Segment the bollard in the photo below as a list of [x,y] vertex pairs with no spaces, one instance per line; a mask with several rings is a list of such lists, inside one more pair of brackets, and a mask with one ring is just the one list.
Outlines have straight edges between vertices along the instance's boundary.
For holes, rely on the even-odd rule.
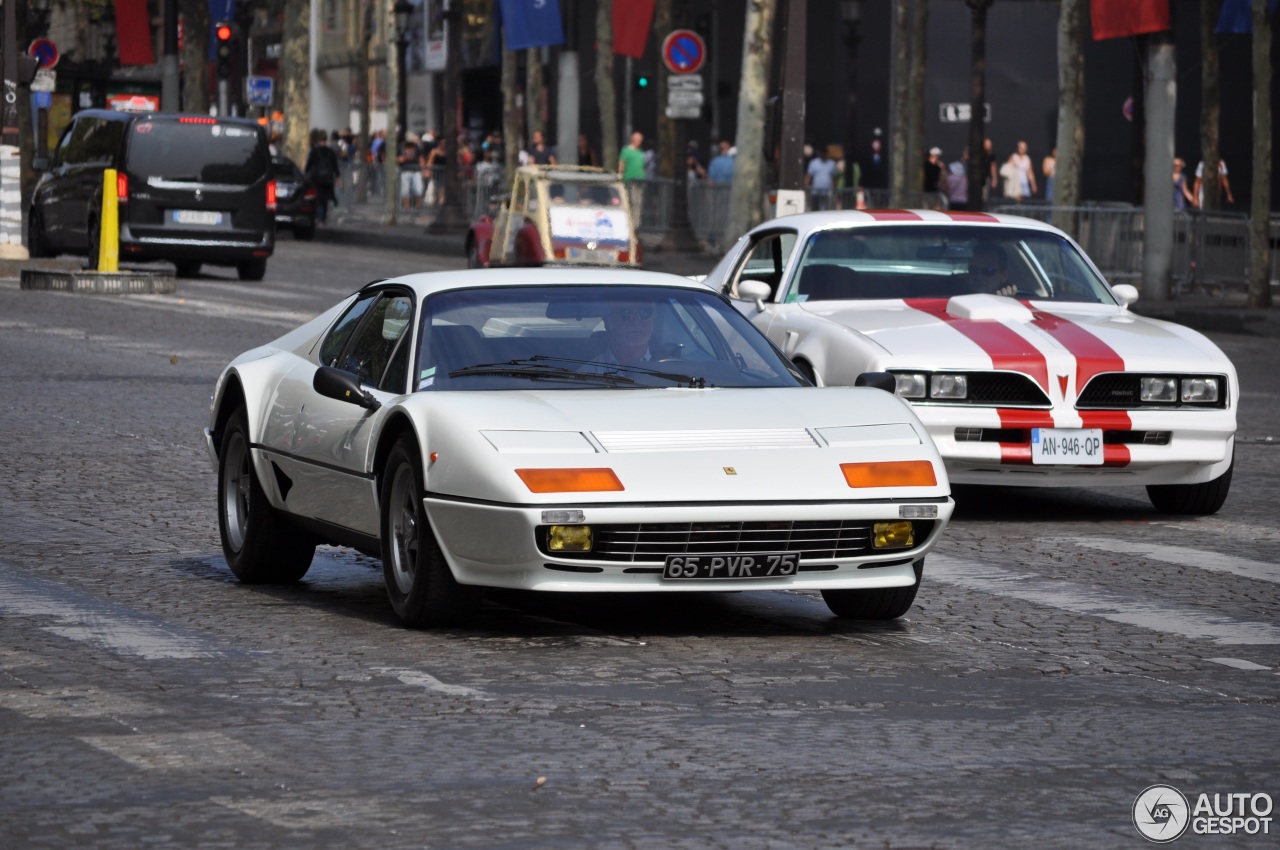
[[103,187],[97,270],[101,272],[117,272],[119,268],[119,236],[117,171],[113,169],[105,169],[103,175]]

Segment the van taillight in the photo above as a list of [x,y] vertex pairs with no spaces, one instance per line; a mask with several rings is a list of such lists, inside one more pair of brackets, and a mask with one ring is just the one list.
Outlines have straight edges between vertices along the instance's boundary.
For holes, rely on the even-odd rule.
[[118,203],[123,205],[128,203],[128,179],[127,174],[118,171],[117,178],[117,193]]
[[217,124],[217,119],[213,117],[195,116],[183,116],[179,117],[179,123],[188,124]]
[[266,202],[267,210],[273,212],[277,210],[277,184],[275,180],[269,180],[266,187]]

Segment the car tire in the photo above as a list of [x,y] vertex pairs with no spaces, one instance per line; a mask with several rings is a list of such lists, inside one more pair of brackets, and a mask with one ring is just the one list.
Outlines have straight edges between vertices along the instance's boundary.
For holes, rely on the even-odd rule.
[[56,256],[49,246],[45,231],[42,213],[38,209],[33,209],[30,214],[28,236],[28,250],[30,258],[35,259],[46,258]]
[[415,629],[465,624],[473,616],[480,600],[480,589],[459,584],[452,575],[431,529],[423,504],[422,472],[416,442],[404,436],[392,447],[383,471],[381,486],[381,544],[385,584],[393,610],[404,625]]
[[916,582],[909,587],[883,588],[863,590],[850,589],[822,590],[822,596],[832,613],[841,618],[848,619],[885,621],[897,619],[906,613],[913,603],[921,583],[924,563],[923,558],[913,564]]
[[185,278],[193,278],[199,275],[202,266],[202,262],[186,261],[175,262],[175,272],[178,277]]
[[245,411],[240,407],[224,427],[220,445],[218,479],[219,526],[223,551],[229,567],[239,580],[248,584],[284,584],[296,582],[308,571],[315,552],[315,539],[293,526],[269,502],[256,476],[250,456],[250,444]]
[[1157,511],[1167,514],[1200,515],[1210,515],[1215,513],[1223,506],[1229,491],[1233,472],[1234,460],[1223,475],[1204,483],[1177,485],[1148,485],[1146,489],[1150,500]]
[[310,241],[314,238],[315,232],[315,226],[301,226],[294,228],[293,234],[296,240],[303,241]]
[[240,261],[236,267],[240,281],[261,281],[264,277],[266,272],[267,262],[265,258],[253,258],[255,259]]

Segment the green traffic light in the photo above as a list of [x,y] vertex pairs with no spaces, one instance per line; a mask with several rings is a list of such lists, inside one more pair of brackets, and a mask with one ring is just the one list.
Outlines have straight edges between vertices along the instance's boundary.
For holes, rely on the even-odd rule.
[[640,88],[646,88],[649,84],[649,80],[647,76],[640,76],[637,80],[637,86]]

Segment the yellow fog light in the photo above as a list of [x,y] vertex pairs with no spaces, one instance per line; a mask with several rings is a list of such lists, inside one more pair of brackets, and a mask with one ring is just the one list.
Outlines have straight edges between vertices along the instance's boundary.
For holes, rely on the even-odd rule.
[[549,527],[548,546],[550,551],[581,552],[591,552],[593,544],[591,527],[584,525],[553,525]]
[[883,522],[873,524],[872,542],[875,549],[893,549],[910,547],[914,545],[913,526],[911,522]]

